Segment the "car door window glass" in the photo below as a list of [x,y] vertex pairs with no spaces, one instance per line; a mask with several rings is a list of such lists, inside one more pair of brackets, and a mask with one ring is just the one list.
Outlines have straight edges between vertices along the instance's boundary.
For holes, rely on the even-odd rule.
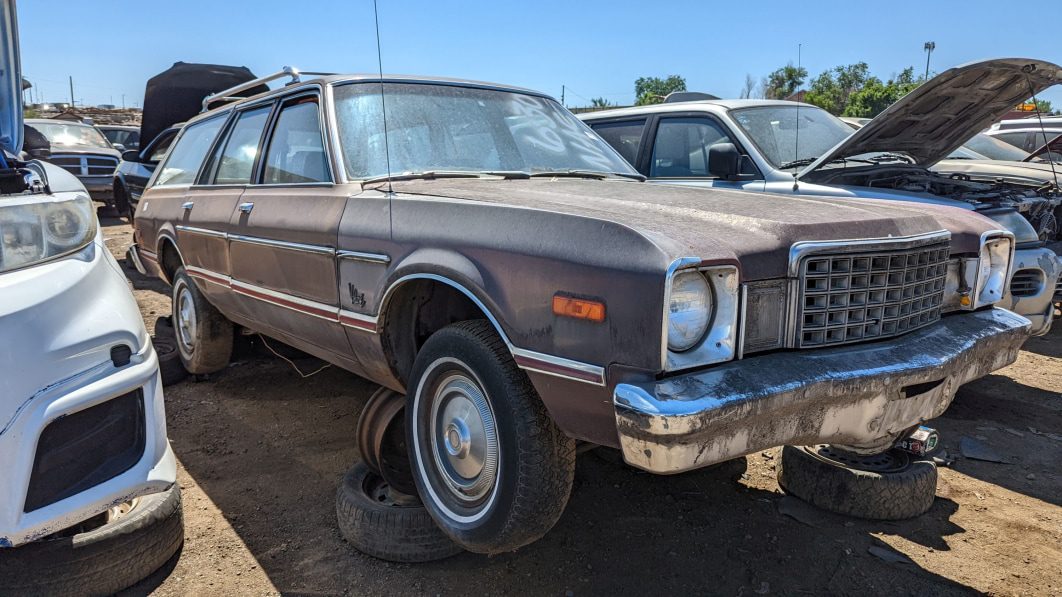
[[318,105],[316,98],[302,98],[286,105],[282,109],[275,125],[265,158],[264,184],[289,184],[327,182],[331,180],[325,151],[321,134]]
[[650,177],[710,177],[708,166],[708,152],[711,146],[720,143],[732,143],[731,139],[721,127],[713,121],[701,118],[671,118],[661,120],[657,130],[650,170]]
[[591,125],[592,129],[616,149],[627,162],[634,165],[637,159],[644,127],[646,120],[615,122],[599,123]]
[[213,184],[249,184],[263,131],[271,109],[267,106],[250,110],[240,113],[225,142],[218,159]]
[[162,166],[155,181],[154,185],[174,185],[191,184],[195,179],[196,175],[225,120],[225,117],[216,117],[188,126],[185,130]]

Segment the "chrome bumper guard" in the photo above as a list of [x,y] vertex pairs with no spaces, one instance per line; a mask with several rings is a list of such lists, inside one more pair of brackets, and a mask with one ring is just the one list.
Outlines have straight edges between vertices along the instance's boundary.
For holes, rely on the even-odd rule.
[[683,472],[783,444],[833,443],[854,446],[887,445],[913,426],[941,415],[952,401],[959,386],[1012,363],[1029,334],[1030,321],[1005,309],[996,308],[984,311],[951,315],[932,325],[892,339],[842,347],[770,354],[732,362],[700,372],[672,377],[645,384],[617,384],[613,395],[619,439],[626,463],[651,472],[665,474]]

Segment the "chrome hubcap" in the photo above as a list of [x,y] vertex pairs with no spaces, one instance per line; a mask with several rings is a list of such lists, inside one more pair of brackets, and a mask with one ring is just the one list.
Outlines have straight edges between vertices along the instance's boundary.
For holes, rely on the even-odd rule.
[[446,486],[453,495],[463,502],[474,502],[484,497],[494,486],[498,465],[498,443],[494,416],[483,392],[473,380],[463,374],[455,373],[446,377],[440,382],[432,403],[430,439],[435,463]]
[[176,302],[174,312],[176,319],[175,325],[178,344],[182,352],[187,356],[194,352],[197,322],[193,299],[190,289],[182,283],[176,291]]

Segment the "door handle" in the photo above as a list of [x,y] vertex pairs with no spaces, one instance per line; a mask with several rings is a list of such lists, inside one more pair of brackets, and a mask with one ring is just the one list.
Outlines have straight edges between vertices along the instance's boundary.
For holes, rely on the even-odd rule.
[[194,202],[188,201],[189,202],[185,202],[181,205],[182,209],[187,211],[192,209],[194,205]]
[[240,212],[246,213],[250,213],[254,206],[254,202],[247,202],[239,204],[238,208]]

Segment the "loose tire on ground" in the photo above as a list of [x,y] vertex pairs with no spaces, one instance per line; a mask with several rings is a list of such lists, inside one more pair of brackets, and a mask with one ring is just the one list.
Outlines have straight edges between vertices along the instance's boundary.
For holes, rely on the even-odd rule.
[[139,498],[132,509],[113,521],[88,531],[66,536],[62,534],[11,549],[0,550],[0,595],[109,595],[133,585],[162,567],[178,550],[183,542],[183,522],[179,487],[175,484],[170,490]]
[[852,468],[839,461],[815,454],[815,446],[787,446],[783,447],[778,472],[778,482],[785,491],[825,510],[861,518],[881,520],[898,520],[916,517],[924,513],[933,505],[938,471],[932,461],[912,459],[900,451],[887,456],[895,462],[890,470],[875,471]]
[[173,277],[172,298],[172,321],[174,328],[178,352],[185,369],[190,373],[198,375],[213,373],[226,367],[231,359],[234,337],[234,327],[202,294],[183,266],[177,269]]
[[163,386],[168,386],[182,381],[189,376],[183,364],[179,355],[173,328],[169,317],[160,317],[156,320],[155,333],[151,340],[158,358],[161,378]]
[[339,529],[346,540],[359,551],[380,559],[397,562],[426,562],[449,557],[461,552],[461,548],[440,530],[422,505],[412,495],[396,504],[385,481],[364,463],[359,461],[343,478],[337,491],[336,508]]
[[507,347],[488,322],[479,320],[455,323],[433,334],[418,352],[410,378],[406,425],[407,439],[419,495],[437,524],[457,543],[469,551],[490,554],[511,551],[539,539],[552,528],[564,510],[573,484],[576,450],[574,441],[557,428],[524,372],[517,367]]

